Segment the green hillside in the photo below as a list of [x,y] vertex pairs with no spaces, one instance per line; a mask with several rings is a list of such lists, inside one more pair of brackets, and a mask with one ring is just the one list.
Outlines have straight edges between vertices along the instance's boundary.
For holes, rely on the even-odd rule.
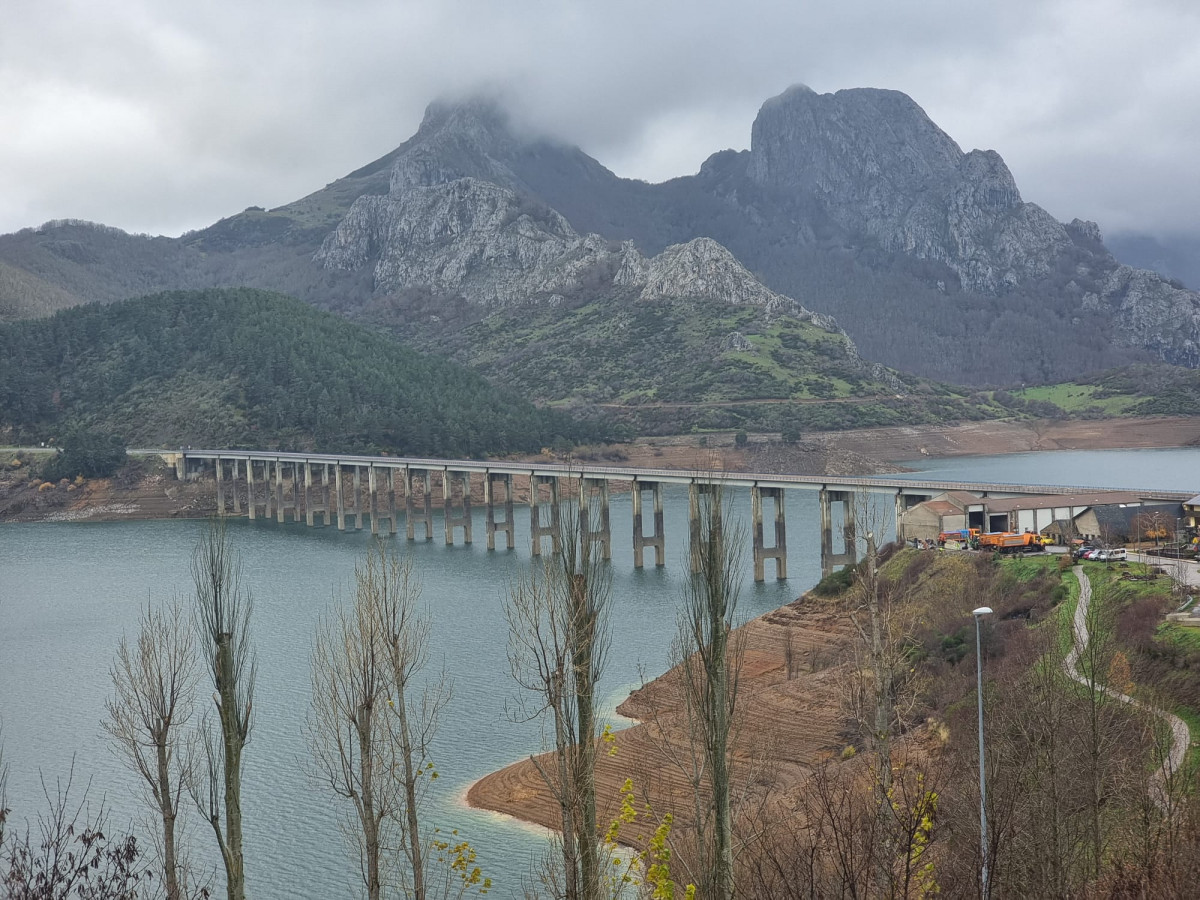
[[482,311],[469,303],[446,301],[416,291],[375,302],[363,312],[368,320],[394,330],[406,343],[447,356],[547,404],[592,406],[643,435],[733,429],[786,433],[871,426],[971,420],[1013,415],[984,396],[866,365],[853,355],[844,335],[824,330],[801,316],[700,298],[643,303],[634,292],[584,292],[559,304]]
[[382,335],[283,295],[247,289],[165,293],[107,305],[86,305],[61,312],[49,318],[0,326],[0,434],[16,441],[45,440],[76,426],[118,433],[130,446],[201,446],[380,451],[409,454],[481,456],[604,437],[592,428],[556,411],[539,409],[517,394],[498,388],[456,364],[411,351]]
[[1073,382],[1027,388],[1010,393],[1017,402],[1008,405],[1032,415],[1055,417],[1094,418],[1129,416],[1193,416],[1200,412],[1200,371],[1161,364],[1141,364],[1111,370]]

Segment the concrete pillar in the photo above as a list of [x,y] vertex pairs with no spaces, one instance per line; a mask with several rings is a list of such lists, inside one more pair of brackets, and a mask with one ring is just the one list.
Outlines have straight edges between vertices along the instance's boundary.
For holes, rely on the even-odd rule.
[[284,495],[282,473],[283,463],[276,458],[274,468],[275,473],[274,482],[274,491],[276,514],[277,523],[284,523]]
[[[530,474],[530,530],[532,555],[536,557],[541,555],[542,537],[551,537],[553,550],[557,553],[560,549],[560,524],[558,491],[559,485],[557,476],[545,476]],[[541,526],[541,515],[540,488],[543,484],[549,486],[549,510],[550,522],[548,526]]]
[[371,535],[378,536],[377,479],[375,465],[368,466],[368,491],[369,495],[368,504],[369,513],[371,521]]
[[[415,536],[415,526],[419,520],[424,526],[425,532],[425,540],[432,540],[432,489],[431,476],[429,470],[420,470],[406,469],[406,534],[408,540],[413,540]],[[422,509],[420,513],[416,512],[413,492],[413,476],[418,472],[423,486]]]
[[221,517],[225,517],[225,496],[223,478],[223,462],[219,456],[215,459],[215,471],[217,502],[217,514]]
[[[600,541],[602,548],[602,559],[611,560],[611,533],[608,483],[606,479],[580,478],[580,500],[579,498],[580,534],[590,541]],[[594,494],[598,498],[600,510],[596,516],[591,515],[591,500]]]
[[314,527],[315,523],[312,494],[313,479],[312,474],[312,465],[310,461],[305,461],[304,466],[304,497],[305,519],[307,527]]
[[175,474],[178,481],[182,481],[186,480],[186,458],[184,453],[181,449],[174,457]]
[[[632,483],[633,519],[633,544],[635,568],[642,568],[644,563],[644,549],[651,546],[655,551],[655,566],[662,567],[665,563],[665,539],[662,494],[662,486],[661,482],[641,481],[635,478]],[[650,536],[644,535],[642,502],[642,493],[647,490],[652,492],[654,534]]]
[[[751,489],[754,576],[756,582],[763,582],[765,578],[765,560],[775,559],[777,580],[785,580],[787,576],[787,556],[784,511],[784,492],[782,488],[767,488],[754,485]],[[768,548],[765,543],[762,509],[762,500],[764,496],[773,499],[775,506],[774,545]]]
[[240,487],[238,482],[239,476],[239,460],[234,458],[232,468],[232,485],[234,514],[240,516],[242,511],[240,496],[241,496]]
[[[445,542],[447,546],[453,545],[454,529],[462,527],[464,536],[464,544],[472,544],[471,497],[470,472],[456,472],[442,470],[442,487],[444,514]],[[455,503],[455,483],[461,487],[461,499],[459,504]],[[460,510],[456,513],[456,507]]]
[[[506,546],[508,550],[513,550],[515,546],[512,479],[512,474],[487,472],[484,479],[484,500],[487,512],[485,529],[487,538],[488,551],[495,550],[495,536],[498,530],[506,535]],[[502,484],[504,488],[504,521],[497,521],[495,489],[495,484]]]
[[[853,514],[853,492],[833,491],[823,488],[819,492],[821,527],[821,563],[823,575],[831,574],[835,566],[855,565],[856,560],[856,538]],[[833,502],[841,502],[843,514],[842,547],[841,552],[835,552],[833,539],[832,506]]]
[[324,525],[327,527],[333,523],[333,508],[334,504],[331,495],[330,465],[326,462],[322,466],[322,511],[324,515]]
[[249,520],[254,521],[256,517],[256,496],[255,483],[253,469],[253,460],[248,457],[246,461],[247,492],[248,498],[248,516]]
[[342,487],[342,467],[340,462],[334,464],[334,488],[336,500],[337,520],[337,527],[339,531],[345,531],[345,500]]
[[905,510],[904,505],[904,497],[900,489],[897,489],[895,496],[895,539],[898,544],[903,544],[904,538],[902,532],[902,523],[901,518]]

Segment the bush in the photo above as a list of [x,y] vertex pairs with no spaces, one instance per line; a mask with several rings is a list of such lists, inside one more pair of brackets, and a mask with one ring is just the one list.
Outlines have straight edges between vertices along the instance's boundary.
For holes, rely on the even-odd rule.
[[812,590],[815,595],[822,597],[831,597],[840,595],[850,588],[854,584],[855,566],[846,566],[822,578]]
[[58,454],[45,464],[41,475],[48,480],[55,481],[65,478],[71,480],[81,476],[85,478],[101,478],[111,476],[124,465],[127,459],[126,449],[121,439],[109,434],[81,430],[70,433],[63,442]]

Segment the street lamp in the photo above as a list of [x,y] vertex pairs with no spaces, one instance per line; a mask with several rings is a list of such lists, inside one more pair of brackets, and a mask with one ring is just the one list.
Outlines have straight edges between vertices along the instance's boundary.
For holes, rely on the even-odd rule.
[[982,616],[992,614],[993,610],[987,606],[974,609],[973,614],[976,627],[977,649],[977,677],[979,761],[980,811],[982,867],[981,882],[981,897],[985,900],[988,896],[988,851],[986,809],[986,787],[984,743],[982,677],[980,622]]

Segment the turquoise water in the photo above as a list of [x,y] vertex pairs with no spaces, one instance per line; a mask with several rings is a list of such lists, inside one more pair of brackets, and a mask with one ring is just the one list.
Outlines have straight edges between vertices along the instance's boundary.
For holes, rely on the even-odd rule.
[[[10,525],[0,528],[0,718],[10,772],[9,800],[18,821],[44,807],[39,777],[65,776],[74,758],[77,789],[91,780],[91,799],[107,801],[117,825],[138,827],[137,783],[106,747],[100,725],[109,688],[108,671],[120,634],[131,630],[146,599],[190,594],[188,559],[203,522],[157,521],[97,524]],[[303,728],[309,697],[309,650],[316,621],[349,586],[355,560],[369,547],[369,534],[235,519],[231,531],[246,561],[246,581],[255,598],[253,627],[259,658],[255,729],[246,757],[245,798],[247,868],[251,897],[269,899],[357,896],[356,877],[338,829],[339,807],[309,777]],[[445,547],[439,520],[433,542],[394,540],[395,547],[412,549],[433,621],[431,661],[453,675],[454,697],[435,746],[441,789],[426,819],[443,828],[456,828],[476,846],[479,863],[498,885],[492,896],[516,896],[531,859],[546,846],[543,834],[507,819],[465,808],[461,799],[474,779],[543,748],[539,726],[511,720],[515,692],[505,654],[506,628],[502,606],[506,584],[530,566],[527,513],[517,508],[517,551],[486,551],[482,510],[475,510],[475,545]],[[684,488],[666,489],[667,567],[632,569],[630,498],[619,494],[612,501],[613,544],[612,649],[601,691],[609,711],[641,680],[665,670],[680,591],[687,502]],[[1200,449],[1177,450],[1079,451],[916,461],[914,477],[1200,490]],[[753,585],[747,536],[741,612],[749,618],[792,600],[819,578],[816,494],[795,491],[787,499],[790,581]],[[196,820],[189,827],[198,858],[213,863],[212,835]],[[743,492],[735,502],[744,523],[750,503]]]
[[[110,684],[107,674],[120,634],[131,630],[146,599],[190,594],[189,558],[203,524],[189,520],[120,523],[14,525],[0,528],[0,714],[10,772],[9,800],[18,821],[44,806],[38,777],[66,774],[74,758],[77,788],[91,780],[91,799],[104,798],[122,827],[141,814],[134,798],[139,785],[107,748],[100,725]],[[231,531],[246,563],[245,581],[254,595],[253,631],[259,657],[254,732],[244,760],[247,881],[254,898],[357,896],[355,870],[345,852],[333,798],[310,780],[303,729],[309,695],[309,655],[315,623],[351,582],[354,562],[369,547],[369,534],[235,519]],[[499,885],[493,896],[519,896],[520,879],[546,844],[540,832],[498,816],[466,809],[461,799],[474,779],[543,748],[539,725],[511,721],[515,693],[506,658],[505,586],[530,565],[527,514],[518,508],[517,551],[488,552],[482,538],[471,546],[445,547],[438,521],[433,542],[392,540],[413,552],[433,622],[431,664],[451,673],[455,691],[435,746],[440,790],[426,818],[432,824],[458,830],[477,847],[479,864]],[[601,689],[608,710],[616,706],[640,680],[665,671],[680,589],[682,537],[686,534],[686,492],[668,489],[666,500],[668,566],[637,571],[632,566],[630,501],[628,495],[613,497],[612,651]],[[818,579],[816,495],[804,494],[788,499],[790,581],[753,585],[748,557],[741,610],[749,618],[788,602]],[[209,826],[194,820],[189,831],[199,857],[214,861]],[[475,535],[484,535],[482,510],[476,510]],[[746,516],[749,498],[742,494],[735,505]]]
[[1155,449],[1071,451],[1045,451],[989,456],[968,456],[943,459],[921,459],[900,461],[904,466],[916,469],[914,473],[886,478],[928,478],[951,480],[1033,484],[1054,484],[1123,489],[1142,488],[1200,493],[1200,447]]

